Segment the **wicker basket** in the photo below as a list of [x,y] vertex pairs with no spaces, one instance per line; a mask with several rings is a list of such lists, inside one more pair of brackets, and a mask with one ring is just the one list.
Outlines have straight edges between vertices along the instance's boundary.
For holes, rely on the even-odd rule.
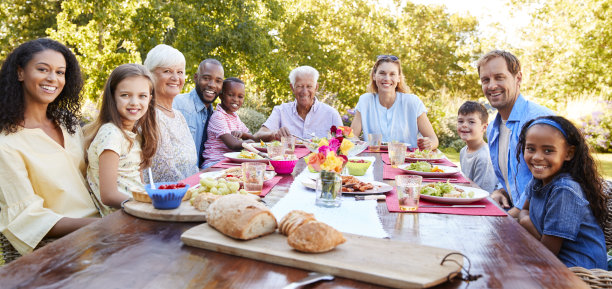
[[[22,256],[12,245],[4,235],[4,234],[0,233],[0,248],[1,252],[0,257],[0,266],[5,265]],[[35,249],[41,248],[57,239],[54,238],[49,238],[41,240]]]
[[[586,269],[582,267],[573,267],[568,268],[592,288],[612,288],[612,272],[599,269]],[[606,246],[608,250],[612,249],[612,181],[604,181],[604,190],[608,196],[607,204],[608,210],[608,214],[606,220],[606,224],[604,228],[604,231]]]

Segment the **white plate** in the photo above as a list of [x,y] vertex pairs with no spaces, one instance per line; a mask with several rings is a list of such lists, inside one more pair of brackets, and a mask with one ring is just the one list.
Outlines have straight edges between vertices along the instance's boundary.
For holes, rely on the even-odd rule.
[[467,192],[474,192],[474,198],[452,198],[438,197],[421,194],[420,197],[425,200],[441,203],[450,204],[466,204],[475,202],[483,199],[490,195],[489,193],[481,189],[473,187],[463,186],[457,185],[453,185],[454,187],[462,189]]
[[[264,182],[267,181],[271,180],[272,178],[276,176],[276,173],[273,171],[265,171],[264,176]],[[224,175],[225,170],[221,170],[219,171],[215,171],[215,174],[212,174],[211,177],[216,179],[217,178],[222,177],[220,176]],[[242,183],[241,181],[240,183]]]
[[266,159],[251,159],[241,158],[237,156],[241,153],[239,152],[229,152],[231,153],[227,153],[223,154],[224,156],[234,162],[240,163],[245,162],[257,162],[268,163],[268,160]]
[[[372,181],[370,181],[366,183],[371,183],[374,187],[375,188],[371,190],[367,190],[363,192],[359,191],[351,192],[341,192],[344,194],[358,195],[362,194],[366,195],[373,194],[379,194],[391,191],[393,188],[392,186],[382,182]],[[316,188],[316,180],[314,179],[308,178],[304,180],[303,179],[302,183],[304,186],[310,189],[315,190]]]
[[446,177],[454,175],[460,172],[459,168],[454,167],[437,165],[437,167],[443,170],[445,172],[424,172],[405,169],[411,164],[404,164],[397,167],[409,173],[426,177]]
[[440,157],[436,158],[421,158],[409,157],[408,155],[412,153],[413,152],[407,152],[406,160],[413,161],[438,161],[443,159],[444,157],[445,159],[445,155],[438,150],[437,151]]

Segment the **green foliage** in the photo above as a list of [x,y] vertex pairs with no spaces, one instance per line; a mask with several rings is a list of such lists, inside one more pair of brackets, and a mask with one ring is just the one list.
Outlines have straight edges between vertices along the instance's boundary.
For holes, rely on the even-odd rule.
[[586,116],[581,119],[582,123],[579,124],[580,129],[583,133],[592,149],[598,152],[612,152],[612,101],[601,102],[601,110]]
[[237,111],[238,114],[241,120],[253,134],[257,132],[261,127],[263,123],[267,120],[267,116],[255,110],[250,108],[243,107]]
[[61,10],[61,3],[64,1],[32,0],[4,0],[0,2],[0,41],[0,60],[5,59],[12,49],[27,41],[47,36],[45,32],[47,28],[56,28],[56,16]]

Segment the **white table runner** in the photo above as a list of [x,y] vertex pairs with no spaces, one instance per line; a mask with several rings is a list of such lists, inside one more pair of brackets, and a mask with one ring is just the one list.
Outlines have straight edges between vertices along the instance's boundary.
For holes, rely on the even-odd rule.
[[[343,196],[341,207],[335,208],[331,208],[319,207],[315,205],[315,191],[304,187],[302,181],[317,175],[309,172],[306,167],[295,179],[291,185],[286,196],[281,199],[277,203],[271,210],[279,222],[289,212],[296,209],[305,211],[314,214],[317,220],[324,222],[342,232],[378,238],[385,238],[390,237],[384,230],[377,213],[377,200],[370,200],[356,201],[353,196]],[[356,177],[359,179],[366,182],[374,181],[373,169],[375,160],[375,157],[353,157],[360,159],[371,160],[372,164],[364,176]]]

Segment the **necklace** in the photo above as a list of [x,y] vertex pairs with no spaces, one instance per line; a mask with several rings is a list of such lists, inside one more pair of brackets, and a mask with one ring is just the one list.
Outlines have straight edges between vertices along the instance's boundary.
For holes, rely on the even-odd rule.
[[166,107],[158,103],[155,105],[157,106],[168,112],[172,112],[170,113],[174,112],[170,109],[169,109]]

